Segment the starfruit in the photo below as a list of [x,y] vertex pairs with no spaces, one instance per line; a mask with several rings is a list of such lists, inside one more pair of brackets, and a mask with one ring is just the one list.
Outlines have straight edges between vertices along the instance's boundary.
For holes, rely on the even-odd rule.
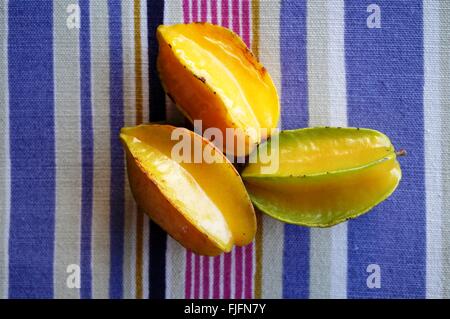
[[[168,95],[175,103],[185,116],[192,121],[202,120],[202,129],[215,128],[220,130],[225,141],[218,147],[229,155],[242,156],[249,154],[255,147],[271,133],[271,129],[277,126],[280,114],[279,100],[276,89],[268,72],[258,61],[242,40],[229,29],[208,23],[193,23],[189,24],[160,25],[157,30],[157,37],[159,44],[159,52],[157,60],[157,67],[163,87]],[[226,128],[234,129],[227,136]],[[239,149],[236,145],[243,145]]]
[[263,172],[264,164],[255,157],[255,163],[251,163],[243,170],[242,177],[253,202],[261,211],[275,218],[288,223],[317,227],[327,227],[358,216],[368,211],[391,195],[401,180],[401,171],[394,148],[387,136],[375,130],[352,128],[331,128],[321,127],[283,131],[276,138],[258,146],[258,153],[266,153],[274,146],[270,144],[278,141],[279,157],[278,169],[268,173]]
[[[254,210],[239,174],[225,156],[210,142],[199,135],[188,130],[167,125],[156,125],[156,124],[122,128],[120,137],[126,151],[128,178],[132,193],[139,207],[183,246],[199,254],[214,256],[223,252],[229,252],[233,245],[244,246],[252,241],[256,231],[256,222]],[[180,139],[185,139],[184,152],[188,152],[187,157],[176,158],[173,151],[179,149]],[[198,162],[195,158],[199,155],[209,154],[211,158],[207,161],[202,158]]]

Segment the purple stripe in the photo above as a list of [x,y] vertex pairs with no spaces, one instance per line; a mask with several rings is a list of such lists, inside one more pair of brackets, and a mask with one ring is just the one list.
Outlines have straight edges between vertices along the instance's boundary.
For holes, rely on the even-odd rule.
[[[281,100],[282,110],[281,108],[282,129],[290,129],[308,126],[308,105],[307,101],[308,91],[307,87],[306,34],[306,0],[295,2],[282,2],[281,9],[280,41],[281,53],[282,85]],[[283,298],[307,298],[309,294],[309,249],[310,241],[308,228],[292,225],[285,225],[284,238],[283,269]]]
[[[423,65],[423,41],[422,6],[421,1],[392,1],[382,0],[375,2],[381,7],[382,19],[381,29],[370,29],[366,27],[368,1],[351,0],[345,2],[345,37],[349,125],[369,127],[380,130],[388,135],[396,147],[408,149],[408,156],[399,159],[402,169],[403,176],[398,188],[391,197],[366,215],[349,222],[348,229],[348,297],[353,298],[391,298],[395,297],[408,298],[425,298],[426,232],[425,207],[424,166]],[[369,275],[366,271],[369,264],[377,264],[381,271],[381,288],[369,289],[366,280]]]
[[224,264],[223,285],[223,298],[226,299],[230,299],[231,297],[231,262],[232,252],[223,255],[224,260]]
[[209,284],[210,282],[209,273],[210,257],[206,256],[203,256],[203,286],[203,298],[208,299],[209,297]]
[[198,15],[198,0],[192,0],[192,12],[191,10],[192,18],[192,22],[197,22],[199,18]]
[[[156,36],[156,30],[158,26],[164,22],[164,0],[153,0],[147,2],[147,18],[148,52],[149,84],[150,93],[149,112],[151,121],[162,121],[166,119],[165,108],[165,95],[158,76],[156,68],[156,63],[158,48]],[[148,275],[149,279],[149,297],[153,299],[160,299],[165,298],[166,292],[166,259],[167,237],[166,232],[160,228],[157,224],[152,221],[149,224],[149,271]]]
[[235,294],[234,298],[238,299],[242,298],[243,284],[243,247],[235,247],[235,283],[234,281],[235,289]]
[[81,137],[82,159],[82,195],[81,218],[81,241],[80,245],[81,271],[81,282],[80,297],[84,299],[92,297],[92,263],[91,248],[92,215],[93,201],[93,134],[92,113],[91,90],[91,60],[90,37],[90,22],[89,1],[85,0],[79,2],[81,13],[80,40],[80,89],[81,111]]
[[211,16],[212,20],[211,20],[213,24],[218,24],[217,4],[217,0],[212,0],[210,1],[211,9]]
[[201,21],[203,21],[203,22],[207,21],[207,9],[208,9],[207,5],[208,1],[206,0],[201,0],[201,10],[200,8],[201,14]]
[[213,296],[214,299],[219,299],[220,297],[220,287],[221,269],[221,264],[220,262],[222,257],[221,256],[217,256],[213,258],[214,267]]
[[[242,35],[244,42],[248,45],[246,46],[250,46],[250,1],[248,0],[242,0]],[[256,55],[259,52],[255,52]]]
[[120,130],[124,125],[123,102],[123,80],[121,18],[121,0],[109,0],[108,4],[109,22],[109,41],[110,63],[110,139],[111,150],[110,157],[111,161],[110,202],[110,252],[111,256],[110,269],[109,292],[110,298],[123,298],[123,265],[124,243],[124,181],[124,156],[122,147],[118,138]]
[[253,246],[251,245],[247,245],[244,250],[245,252],[245,277],[244,298],[248,299],[253,298]]
[[221,5],[222,3],[222,8],[221,25],[225,27],[229,27],[229,5],[228,0],[222,0]]
[[8,57],[9,109],[10,163],[11,167],[9,255],[9,297],[14,298],[53,298],[53,270],[55,211],[55,152],[54,107],[53,48],[53,1],[9,1],[8,12]]
[[241,30],[240,29],[240,23],[239,4],[239,0],[232,0],[232,28],[235,33],[240,34]]
[[189,0],[183,0],[183,15],[184,23],[188,23],[190,20],[190,11]]
[[200,255],[196,254],[194,254],[194,297],[195,299],[199,299],[200,297],[200,265],[201,267]]

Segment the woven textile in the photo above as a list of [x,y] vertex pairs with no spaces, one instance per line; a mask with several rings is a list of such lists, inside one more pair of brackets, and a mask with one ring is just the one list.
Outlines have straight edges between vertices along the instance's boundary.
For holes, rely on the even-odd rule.
[[[9,298],[423,298],[450,298],[450,2],[446,0],[400,1],[377,0],[297,1],[251,0],[54,0],[26,1],[0,0],[0,297]],[[167,120],[173,123],[184,123],[184,119],[163,92],[155,68],[157,49],[155,30],[158,25],[205,20],[229,27],[241,36],[270,72],[279,92],[282,107],[281,128],[288,129],[320,125],[376,128],[390,136],[395,147],[407,149],[408,155],[400,159],[404,175],[398,189],[389,199],[364,216],[328,229],[310,229],[281,223],[266,216],[260,216],[258,235],[252,244],[215,258],[199,256],[185,250],[136,208],[127,182],[124,155],[118,136],[121,127],[138,123]],[[78,271],[80,275],[80,287],[76,285]]]

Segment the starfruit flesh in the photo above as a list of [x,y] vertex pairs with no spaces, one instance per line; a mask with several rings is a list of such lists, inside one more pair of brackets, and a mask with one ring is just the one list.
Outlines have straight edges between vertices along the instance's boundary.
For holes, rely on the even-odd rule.
[[[222,151],[237,156],[247,155],[270,133],[270,129],[277,126],[280,113],[279,101],[276,89],[268,72],[258,61],[242,40],[229,29],[208,23],[192,23],[190,24],[160,25],[157,30],[157,37],[159,44],[159,52],[157,62],[157,67],[164,89],[178,107],[191,121],[202,120],[203,129],[212,128],[218,128],[226,137],[226,127],[235,129],[232,141],[228,141],[228,145],[235,145],[227,148],[227,142],[223,143]],[[246,146],[241,150],[236,147],[237,143],[242,143]]]
[[232,165],[223,154],[208,141],[200,136],[188,130],[179,128],[185,136],[189,136],[193,140],[189,151],[194,152],[195,147],[200,147],[202,152],[206,149],[222,161],[211,163],[186,163],[174,160],[172,156],[172,149],[178,141],[171,139],[172,132],[177,128],[167,125],[141,125],[136,127],[122,128],[120,137],[126,150],[129,182],[134,197],[138,205],[158,224],[185,247],[199,254],[213,256],[225,252],[229,252],[235,244],[241,246],[248,244],[253,240],[256,230],[256,222],[253,207],[241,179]]
[[[375,130],[352,128],[332,128],[322,127],[283,131],[277,136],[279,144],[279,167],[275,172],[268,174],[261,173],[264,164],[260,162],[249,164],[243,172],[242,176],[254,204],[263,212],[275,218],[289,223],[314,227],[328,227],[363,214],[390,196],[397,186],[401,178],[401,171],[394,148],[387,136]],[[267,152],[271,147],[272,140],[258,146],[258,152]]]

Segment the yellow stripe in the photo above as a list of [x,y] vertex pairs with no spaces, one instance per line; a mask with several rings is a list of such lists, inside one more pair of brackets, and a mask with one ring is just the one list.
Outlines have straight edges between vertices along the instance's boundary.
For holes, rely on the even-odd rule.
[[[136,120],[136,124],[141,124],[143,121],[143,99],[141,59],[141,34],[140,29],[141,25],[140,20],[140,0],[134,0],[134,25],[135,47],[135,86]],[[136,262],[135,266],[136,272],[135,282],[136,290],[136,299],[143,299],[143,226],[144,218],[143,213],[138,206],[137,212],[136,227]]]
[[[256,262],[254,282],[254,294],[255,298],[259,299],[261,298],[262,280],[262,271],[263,237],[263,225],[261,213],[257,212],[258,229],[256,235],[255,247],[256,246],[255,252]],[[258,57],[259,55],[259,7],[260,5],[259,0],[252,0],[251,4],[252,16],[252,41],[251,45],[253,53]]]

